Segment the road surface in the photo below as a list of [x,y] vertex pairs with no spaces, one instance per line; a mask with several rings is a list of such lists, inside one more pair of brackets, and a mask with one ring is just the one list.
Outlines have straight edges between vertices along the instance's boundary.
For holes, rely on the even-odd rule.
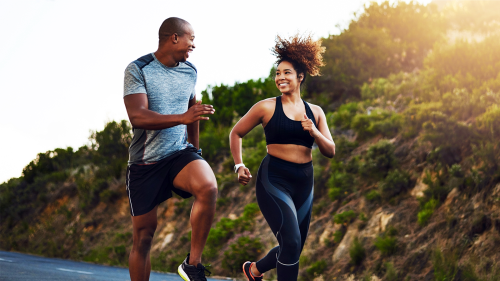
[[[95,281],[100,280],[121,281],[130,280],[129,273],[127,268],[113,267],[82,262],[78,262],[53,258],[48,258],[25,254],[10,252],[0,251],[0,281],[15,280],[45,280],[64,281],[76,280]],[[184,281],[177,274],[169,273],[161,273],[151,272],[150,281]],[[222,279],[213,279],[209,278],[208,280],[217,281]]]

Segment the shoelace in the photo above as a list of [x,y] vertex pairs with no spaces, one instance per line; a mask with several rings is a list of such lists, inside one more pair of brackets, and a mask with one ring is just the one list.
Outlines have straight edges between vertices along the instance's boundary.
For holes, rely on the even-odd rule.
[[202,265],[202,270],[200,270],[201,273],[202,271],[205,276],[210,276],[211,274],[211,273],[207,268],[207,267],[211,267],[211,265],[207,265],[206,267]]

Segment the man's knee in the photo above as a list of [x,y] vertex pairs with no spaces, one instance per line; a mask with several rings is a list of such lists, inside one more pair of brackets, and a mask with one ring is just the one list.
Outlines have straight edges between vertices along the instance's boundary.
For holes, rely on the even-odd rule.
[[144,253],[149,252],[150,248],[151,248],[152,242],[157,225],[156,223],[148,225],[148,227],[142,228],[135,231],[134,232],[133,239],[133,243],[137,250]]
[[202,200],[211,202],[215,202],[216,201],[218,192],[217,183],[215,182],[207,181],[209,182],[202,183],[198,185],[198,186],[194,188],[194,194],[193,194],[197,200]]

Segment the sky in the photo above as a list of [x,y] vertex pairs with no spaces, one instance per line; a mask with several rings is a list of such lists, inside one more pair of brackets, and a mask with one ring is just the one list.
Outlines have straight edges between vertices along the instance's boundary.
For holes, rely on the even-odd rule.
[[[276,35],[289,36],[298,32],[303,33],[311,32],[316,39],[341,32],[362,8],[366,0],[338,0],[278,1],[266,0],[242,1],[194,0],[190,1],[150,0],[133,1],[127,0],[20,0],[14,1],[0,0],[0,82],[2,86],[0,112],[1,138],[0,183],[12,178],[21,176],[23,168],[41,152],[70,146],[75,149],[87,143],[91,131],[102,130],[108,121],[128,119],[123,102],[123,76],[125,67],[134,60],[148,53],[156,51],[158,42],[158,29],[164,19],[174,16],[187,20],[194,27],[196,48],[188,60],[198,68],[197,96],[210,85],[228,84],[266,77],[275,60],[270,51]],[[427,4],[430,0],[416,1]]]

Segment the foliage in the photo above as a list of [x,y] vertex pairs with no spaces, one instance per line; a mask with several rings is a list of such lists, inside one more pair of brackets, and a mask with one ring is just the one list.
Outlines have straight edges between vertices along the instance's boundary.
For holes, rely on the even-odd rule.
[[381,197],[380,193],[376,190],[372,190],[365,195],[365,196],[368,201],[373,202],[374,202],[380,199]]
[[385,237],[377,237],[375,242],[374,243],[374,244],[380,252],[384,255],[389,256],[396,252],[397,248],[397,239],[394,237],[387,236]]
[[204,253],[203,255],[209,259],[215,258],[219,253],[220,248],[231,238],[237,233],[240,233],[246,230],[250,230],[254,224],[254,219],[260,210],[256,203],[251,203],[245,206],[243,213],[240,217],[234,220],[227,218],[222,218],[216,225],[216,227],[211,229],[208,236],[206,246]]
[[327,262],[324,260],[319,260],[314,262],[313,262],[310,267],[306,269],[306,274],[310,279],[314,279],[314,277],[318,276],[324,272],[327,267]]
[[222,260],[222,268],[227,270],[233,274],[240,272],[242,264],[247,261],[252,261],[257,259],[264,249],[263,245],[258,238],[251,238],[244,236],[237,238],[235,243],[231,244],[229,250],[224,252],[224,256]]
[[219,86],[210,87],[206,90],[202,91],[202,100],[203,104],[212,104],[217,113],[209,117],[215,127],[221,126],[226,127],[231,125],[236,117],[245,115],[250,108],[256,103],[261,100],[279,95],[279,92],[276,87],[273,76],[275,70],[271,70],[269,77],[264,79],[252,80],[241,83],[236,83],[232,86],[222,84]]
[[386,178],[380,183],[380,193],[382,197],[387,200],[397,195],[406,190],[410,187],[410,183],[411,183],[409,174],[407,172],[399,170],[393,170],[388,173]]
[[354,220],[357,216],[357,215],[353,210],[349,210],[338,214],[335,214],[333,218],[334,223],[341,224],[348,224]]
[[371,177],[376,178],[385,178],[387,174],[391,168],[395,167],[396,161],[394,154],[394,150],[395,148],[393,144],[386,140],[381,140],[370,147],[367,152],[364,158],[364,162],[360,168],[362,175]]
[[387,1],[382,3],[372,2],[366,6],[358,19],[351,22],[348,29],[343,30],[340,35],[332,35],[322,40],[326,50],[324,57],[326,65],[321,71],[324,75],[311,78],[307,83],[307,93],[313,97],[324,93],[333,101],[347,97],[358,96],[362,84],[372,78],[385,77],[392,73],[403,71],[411,71],[417,67],[421,67],[424,58],[433,44],[443,36],[446,26],[436,6],[432,5],[422,5],[415,2],[406,3],[402,2],[392,5]]
[[422,226],[426,225],[429,219],[430,219],[439,203],[436,199],[430,199],[429,201],[425,203],[423,207],[418,213],[418,222],[420,226]]
[[353,242],[350,248],[349,252],[351,260],[351,263],[355,265],[360,265],[364,259],[366,255],[366,252],[363,246],[359,240],[358,237],[355,237]]
[[385,280],[390,281],[394,281],[398,280],[398,274],[395,268],[394,267],[393,263],[390,262],[386,262],[385,264],[386,272],[385,276]]

